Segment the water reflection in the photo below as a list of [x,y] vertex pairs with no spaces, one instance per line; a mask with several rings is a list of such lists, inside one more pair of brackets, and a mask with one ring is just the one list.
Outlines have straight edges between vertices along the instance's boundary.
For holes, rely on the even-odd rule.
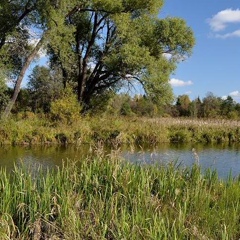
[[75,160],[80,159],[87,156],[89,152],[89,145],[82,145],[81,148],[73,147],[74,146],[69,147],[61,146],[38,146],[30,147],[28,146],[24,147],[14,146],[16,147],[6,146],[1,146],[0,151],[0,167],[5,167],[8,171],[13,169],[15,165],[19,165],[23,166],[27,168],[37,168],[40,164],[44,169],[51,168],[58,166],[61,166],[64,160],[68,159]]
[[[133,163],[148,163],[146,164],[158,163],[165,164],[171,162],[176,162],[182,166],[192,166],[196,161],[197,156],[199,159],[199,163],[203,170],[209,168],[217,170],[220,178],[225,178],[229,175],[230,171],[234,177],[238,176],[240,173],[240,144],[225,145],[223,144],[212,145],[196,144],[189,144],[162,144],[157,147],[145,146],[131,148],[127,147],[121,149],[121,156]],[[37,171],[38,166],[40,165],[44,168],[53,168],[57,166],[61,166],[63,161],[67,159],[75,160],[79,160],[88,156],[94,154],[94,150],[88,145],[81,145],[80,147],[68,146],[67,147],[61,146],[48,146],[22,147],[0,146],[0,167],[4,167],[8,170],[13,170],[14,164],[23,166],[32,169],[32,171]],[[109,153],[110,149],[105,149],[106,153]],[[195,153],[193,150],[194,147]]]
[[227,145],[223,144],[212,145],[196,144],[163,144],[154,149],[149,148],[141,149],[135,149],[134,153],[127,150],[123,151],[123,156],[131,162],[136,163],[161,163],[165,164],[171,162],[176,162],[182,166],[191,166],[198,161],[203,171],[210,168],[217,171],[220,178],[227,178],[231,172],[231,176],[237,177],[240,173],[240,145],[238,144]]

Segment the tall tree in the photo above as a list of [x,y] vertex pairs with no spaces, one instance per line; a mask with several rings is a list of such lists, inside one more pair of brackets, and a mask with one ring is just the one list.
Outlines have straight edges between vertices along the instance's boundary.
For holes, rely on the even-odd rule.
[[185,94],[183,95],[178,96],[176,104],[177,108],[179,112],[180,116],[190,116],[190,107],[191,101],[188,95]]
[[[4,69],[7,77],[11,77],[15,80],[13,95],[6,107],[4,112],[0,117],[8,117],[20,91],[21,83],[29,66],[36,56],[41,47],[43,46],[47,38],[46,36],[50,30],[46,26],[45,12],[43,10],[47,9],[49,3],[42,0],[16,0],[12,1],[4,0],[0,5],[0,19],[3,20],[0,24],[1,33],[0,34],[0,69]],[[32,39],[31,32],[35,27],[41,33],[39,39],[33,38]],[[35,47],[31,44],[31,40],[39,40]],[[51,18],[51,14],[47,17]]]
[[[5,46],[11,36],[17,29],[24,30],[25,36],[34,28],[38,27],[43,33],[48,32],[48,36],[44,41],[48,43],[51,60],[51,68],[60,68],[64,85],[70,81],[77,94],[78,99],[87,109],[91,104],[91,99],[100,96],[106,91],[119,89],[124,84],[132,84],[135,80],[142,85],[147,95],[155,102],[168,102],[172,97],[172,92],[169,82],[169,76],[176,67],[177,63],[190,55],[195,42],[192,30],[188,27],[183,19],[173,18],[160,19],[158,15],[163,5],[164,0],[128,0],[124,1],[110,0],[40,0],[36,1],[24,0],[17,0],[13,1],[3,0],[0,6],[0,19],[5,10],[9,15],[14,7],[14,21],[5,21],[6,29],[0,24],[4,31],[0,37],[1,45]],[[20,60],[15,94],[6,112],[7,116],[19,90],[22,78],[27,68],[37,52],[40,43],[31,51],[26,51],[25,58]]]
[[30,101],[32,109],[34,112],[38,110],[46,112],[49,112],[50,108],[51,102],[59,98],[62,92],[62,85],[60,81],[58,81],[58,77],[59,77],[58,73],[57,73],[50,71],[50,69],[45,66],[36,66],[33,70],[32,74],[30,75],[29,80],[27,87],[28,90],[30,94]]
[[[187,26],[184,20],[177,18],[158,19],[158,13],[163,5],[163,1],[156,0],[146,1],[140,0],[130,1],[91,0],[93,1],[77,1],[78,4],[73,7],[70,12],[68,9],[55,8],[51,10],[54,14],[54,21],[57,25],[50,38],[50,48],[52,56],[52,66],[58,66],[67,77],[75,82],[78,98],[87,108],[90,105],[92,97],[97,96],[110,89],[119,89],[124,83],[132,84],[134,80],[138,81],[145,90],[147,95],[157,102],[161,101],[166,103],[172,96],[171,88],[168,81],[170,73],[174,70],[178,61],[182,60],[191,53],[192,48],[194,44],[194,38],[192,30]],[[168,53],[169,58],[165,57]]]
[[214,118],[220,116],[220,108],[222,103],[222,99],[214,95],[213,93],[209,92],[203,100],[203,117],[210,118]]
[[235,106],[236,104],[231,96],[227,96],[227,98],[223,100],[222,99],[222,103],[220,107],[221,109],[221,115],[226,116],[224,117],[229,117],[231,112],[233,112],[235,110]]
[[2,116],[3,118],[7,118],[9,115],[20,91],[20,87],[25,74],[30,64],[31,63],[38,52],[43,45],[46,36],[44,34],[41,39],[34,48],[25,61],[25,62],[22,67],[16,82],[14,89],[13,95],[6,107],[6,108]]
[[191,117],[195,118],[199,118],[202,117],[202,103],[199,97],[195,99],[191,102],[191,103],[189,107],[190,111],[190,113]]

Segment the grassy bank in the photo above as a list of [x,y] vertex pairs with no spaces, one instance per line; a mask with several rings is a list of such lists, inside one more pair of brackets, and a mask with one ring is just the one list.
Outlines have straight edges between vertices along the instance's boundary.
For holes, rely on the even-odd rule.
[[33,115],[31,115],[23,119],[0,120],[0,144],[22,145],[49,144],[69,144],[94,143],[101,141],[105,143],[110,143],[116,146],[123,144],[141,144],[145,143],[156,144],[164,142],[192,142],[215,143],[223,143],[240,142],[240,121],[220,120],[198,120],[184,119],[162,118],[151,119],[149,118],[138,118],[102,117],[96,118],[84,117],[76,120],[70,124],[59,122],[53,122],[44,117],[43,118]]
[[211,172],[201,175],[199,168],[196,166],[191,169],[175,169],[171,164],[167,167],[155,166],[144,166],[130,165],[112,157],[99,158],[95,159],[87,159],[79,163],[77,168],[74,163],[70,163],[62,169],[46,172],[39,170],[38,174],[29,176],[29,171],[18,168],[9,176],[4,170],[0,170],[1,177],[0,186],[0,239],[90,239],[214,239],[239,239],[240,235],[239,217],[240,207],[240,180],[219,181],[215,173]]

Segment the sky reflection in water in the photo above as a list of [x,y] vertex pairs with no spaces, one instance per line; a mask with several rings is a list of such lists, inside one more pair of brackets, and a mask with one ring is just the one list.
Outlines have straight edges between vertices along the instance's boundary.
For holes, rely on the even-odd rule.
[[[174,162],[183,166],[192,166],[196,161],[198,156],[200,165],[204,170],[209,168],[217,170],[218,174],[220,178],[227,178],[230,172],[234,178],[240,174],[240,144],[230,145],[214,145],[192,144],[162,144],[157,147],[153,148],[149,146],[145,146],[140,148],[136,148],[132,149],[124,148],[122,150],[121,156],[132,163],[144,163],[148,164],[157,163],[164,164]],[[77,148],[72,146],[65,147],[61,146],[43,147],[20,147],[0,146],[0,167],[6,167],[8,171],[13,169],[14,165],[22,165],[25,167],[31,167],[35,172],[40,164],[44,169],[62,165],[62,161],[67,159],[78,160],[90,155],[90,146],[86,145],[83,145]],[[192,150],[194,147],[196,155]]]

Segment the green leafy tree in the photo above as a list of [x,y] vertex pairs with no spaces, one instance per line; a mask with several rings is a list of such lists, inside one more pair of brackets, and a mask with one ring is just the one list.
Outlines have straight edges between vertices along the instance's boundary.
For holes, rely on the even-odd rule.
[[[13,78],[15,84],[13,94],[7,105],[2,117],[8,117],[16,101],[21,88],[21,83],[29,66],[36,57],[40,49],[47,43],[49,32],[54,31],[54,25],[49,23],[53,21],[51,9],[57,7],[59,1],[46,0],[16,0],[12,1],[4,0],[0,3],[0,28],[0,68],[4,69],[6,73],[6,76]],[[36,30],[38,36],[31,36],[33,29]],[[30,40],[37,41],[36,45],[32,44]]]
[[0,68],[4,69],[7,78],[12,78],[15,83],[13,94],[5,109],[4,113],[2,115],[3,117],[7,117],[12,109],[15,102],[20,91],[21,83],[28,68],[30,64],[36,56],[38,51],[43,46],[43,36],[35,47],[30,43],[31,37],[31,28],[35,27],[36,28],[41,25],[40,22],[38,4],[42,1],[17,0],[13,1],[3,0],[0,4],[0,58],[1,56],[0,64]]
[[[1,0],[0,7],[0,50],[2,49],[5,44],[9,45],[9,37],[11,37],[11,41],[15,41],[14,37],[16,33],[20,34],[24,32],[25,30],[25,26],[28,26],[33,19],[34,14],[33,14],[36,9],[36,5],[37,1],[35,0],[16,0],[12,1],[6,0]],[[32,16],[29,18],[30,14]]]
[[236,105],[232,97],[231,96],[227,96],[227,98],[223,100],[221,106],[220,105],[221,111],[221,115],[227,117],[232,118],[230,117],[234,117],[233,114],[233,113],[235,109],[235,105]]
[[202,117],[202,103],[199,97],[195,99],[190,103],[190,104],[189,108],[191,117],[195,118],[199,118]]
[[237,113],[237,117],[240,118],[240,103],[236,103],[235,108],[235,112]]
[[131,98],[128,94],[122,93],[120,94],[114,94],[110,100],[109,99],[107,110],[107,114],[116,115],[131,115],[133,114],[131,108],[130,103],[131,105]]
[[62,82],[58,81],[58,74],[59,73],[53,72],[48,68],[44,66],[36,66],[33,70],[32,74],[30,75],[28,85],[28,89],[30,93],[30,96],[31,106],[34,112],[38,110],[42,110],[45,112],[49,112],[50,108],[51,102],[59,98],[60,98],[61,92],[63,88]]
[[203,117],[208,118],[215,118],[221,115],[221,109],[222,99],[218,97],[216,97],[213,93],[209,92],[203,100]]
[[147,98],[149,97],[145,96],[146,95],[142,96],[141,95],[136,97],[131,101],[131,108],[134,113],[139,116],[146,116],[151,117],[156,116],[158,112],[158,108],[157,107],[153,102],[151,98]]
[[[104,96],[105,92],[116,91],[122,87],[125,82],[130,84],[134,81],[139,82],[145,90],[147,96],[155,102],[162,103],[169,102],[172,98],[172,92],[169,82],[169,76],[175,69],[177,63],[190,55],[195,42],[192,30],[188,27],[183,19],[173,18],[159,19],[158,15],[165,1],[153,0],[149,1],[139,0],[134,1],[130,0],[125,1],[109,0],[43,0],[35,1],[23,0],[9,1],[3,0],[0,5],[0,19],[4,19],[0,24],[1,33],[0,38],[0,56],[10,56],[8,39],[16,39],[13,46],[20,51],[11,62],[13,70],[17,70],[14,93],[5,111],[5,116],[9,114],[20,90],[21,82],[28,67],[42,47],[47,44],[51,62],[51,69],[61,71],[64,87],[70,81],[77,94],[78,101],[82,103],[85,109],[89,108],[93,99]],[[38,29],[40,35],[38,44],[34,47],[28,45],[29,41],[24,41],[25,45],[21,49],[22,44],[18,44],[20,37],[12,37],[21,35],[23,39],[27,40],[33,27]],[[12,14],[12,19],[6,17]],[[25,56],[20,59],[16,56]],[[4,64],[2,59],[0,65]],[[166,54],[172,57],[167,58]]]
[[[57,25],[51,33],[49,44],[49,52],[51,55],[51,66],[60,68],[64,77],[65,81],[75,81],[79,101],[87,108],[90,106],[91,98],[100,96],[106,91],[119,89],[125,82],[130,83],[137,80],[143,87],[148,95],[153,101],[162,103],[169,102],[172,98],[172,92],[169,83],[169,76],[176,67],[176,63],[190,54],[194,43],[194,38],[192,30],[187,26],[184,20],[177,18],[158,19],[158,14],[163,5],[163,1],[156,0],[146,1],[141,0],[133,1],[123,1],[93,0],[91,1],[72,1],[76,3],[70,11],[62,1],[62,7],[51,9],[52,17],[55,20],[48,23]],[[171,55],[170,59],[166,58],[166,54]]]
[[9,95],[8,97],[7,90],[7,86],[4,80],[0,77],[0,114],[1,112],[4,108],[5,108],[8,101]]
[[178,96],[176,103],[176,106],[178,110],[180,116],[190,116],[190,107],[191,101],[188,95],[185,94],[183,95]]

